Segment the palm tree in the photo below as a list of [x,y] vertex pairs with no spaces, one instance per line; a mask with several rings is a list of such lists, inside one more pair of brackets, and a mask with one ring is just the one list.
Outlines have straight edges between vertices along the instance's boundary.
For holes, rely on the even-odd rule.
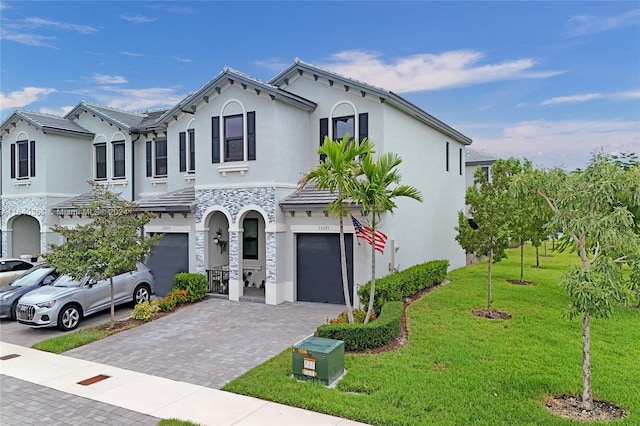
[[[422,196],[419,190],[409,185],[400,185],[401,175],[397,167],[401,164],[402,160],[397,154],[391,153],[382,154],[376,162],[371,155],[363,156],[360,162],[363,178],[353,182],[353,186],[348,188],[348,192],[354,202],[361,203],[361,212],[363,216],[370,217],[369,226],[374,236],[383,213],[392,212],[397,206],[394,200],[398,197],[409,197],[422,202]],[[371,245],[372,260],[371,271],[371,284],[369,304],[364,323],[368,323],[373,310],[375,293],[375,240]],[[394,188],[389,187],[394,184],[398,185]]]
[[353,184],[351,183],[359,173],[358,159],[363,156],[368,157],[373,151],[373,147],[366,138],[361,141],[350,141],[348,133],[339,141],[334,141],[326,136],[323,144],[318,151],[323,159],[316,169],[311,170],[302,177],[298,185],[298,193],[311,181],[320,189],[327,190],[337,195],[336,199],[329,204],[328,209],[329,213],[338,217],[339,221],[341,268],[344,296],[349,323],[354,323],[350,294],[349,293],[344,236],[343,217],[349,214],[348,195],[345,189]]

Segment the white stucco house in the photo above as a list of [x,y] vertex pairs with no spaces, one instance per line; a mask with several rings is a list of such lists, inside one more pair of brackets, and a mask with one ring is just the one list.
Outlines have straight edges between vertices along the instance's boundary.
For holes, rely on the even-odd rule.
[[497,159],[497,157],[485,152],[468,148],[466,149],[465,172],[466,187],[473,186],[475,170],[481,168],[487,180],[491,180],[491,166]]
[[[339,263],[338,220],[326,213],[331,194],[310,187],[296,194],[299,177],[319,164],[317,150],[326,135],[339,140],[346,133],[360,139],[367,137],[374,141],[377,152],[396,152],[404,160],[400,167],[404,183],[417,187],[423,193],[424,203],[399,199],[396,212],[383,218],[381,227],[389,238],[383,254],[377,256],[377,276],[433,259],[449,259],[452,269],[465,265],[465,253],[454,240],[457,212],[464,209],[466,148],[472,140],[394,93],[297,61],[266,83],[228,67],[178,104],[167,109],[138,113],[82,102],[64,117],[17,110],[0,125],[2,148],[2,252],[10,256],[46,252],[48,245],[62,242],[49,228],[54,224],[73,226],[89,219],[80,217],[74,207],[87,201],[88,179],[101,182],[123,198],[136,201],[142,209],[158,214],[143,231],[165,235],[148,262],[157,274],[160,295],[169,291],[173,274],[181,271],[198,272],[224,278],[214,288],[232,300],[243,300],[253,286],[267,305],[293,301],[343,303]],[[348,276],[353,292],[370,277],[370,247],[355,238],[353,228],[347,219]],[[361,219],[356,207],[353,214]]]

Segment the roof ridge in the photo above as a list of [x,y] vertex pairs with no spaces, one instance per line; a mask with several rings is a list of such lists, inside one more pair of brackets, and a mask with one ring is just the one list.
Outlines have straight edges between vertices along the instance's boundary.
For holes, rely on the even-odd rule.
[[86,101],[80,101],[80,104],[85,105],[92,107],[95,107],[108,109],[114,111],[128,114],[141,116],[145,114],[145,113],[130,111],[119,108],[109,106]]

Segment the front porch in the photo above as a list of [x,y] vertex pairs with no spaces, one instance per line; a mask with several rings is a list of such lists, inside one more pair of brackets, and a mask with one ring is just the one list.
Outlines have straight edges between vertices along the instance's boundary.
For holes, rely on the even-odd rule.
[[[208,294],[211,297],[223,299],[230,299],[229,294],[229,268],[226,264],[205,270],[209,286]],[[256,275],[250,270],[244,270],[243,275],[243,285],[238,300],[243,302],[266,303],[264,283],[256,284],[255,280],[251,279]]]

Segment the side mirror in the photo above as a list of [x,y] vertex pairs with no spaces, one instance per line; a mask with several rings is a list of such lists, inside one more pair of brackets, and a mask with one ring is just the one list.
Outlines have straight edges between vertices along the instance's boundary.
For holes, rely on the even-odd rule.
[[94,279],[90,279],[87,283],[88,287],[90,288],[94,286],[98,281]]

